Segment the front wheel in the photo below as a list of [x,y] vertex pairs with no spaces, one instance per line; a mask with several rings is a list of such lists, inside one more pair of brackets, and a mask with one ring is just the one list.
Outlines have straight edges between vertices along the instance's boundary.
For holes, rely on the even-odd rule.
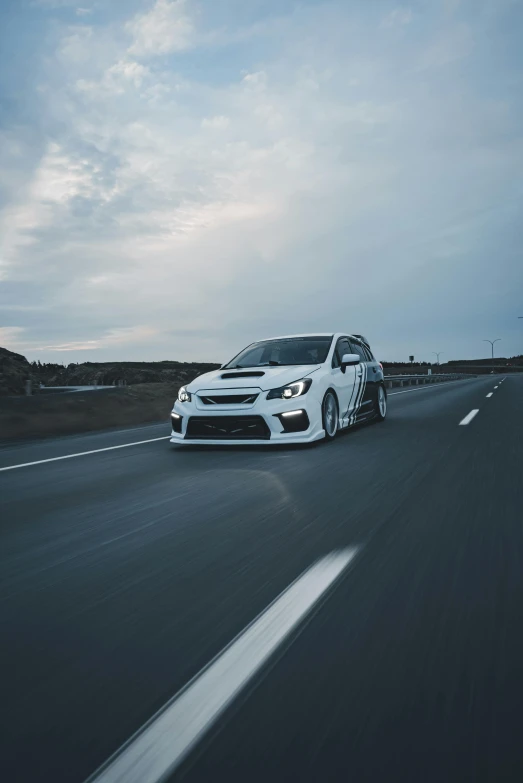
[[386,417],[387,409],[387,400],[385,390],[381,384],[378,388],[378,393],[375,412],[378,421],[384,421]]
[[336,435],[338,428],[338,405],[335,395],[330,391],[328,391],[324,398],[322,406],[322,421],[326,440],[332,440]]

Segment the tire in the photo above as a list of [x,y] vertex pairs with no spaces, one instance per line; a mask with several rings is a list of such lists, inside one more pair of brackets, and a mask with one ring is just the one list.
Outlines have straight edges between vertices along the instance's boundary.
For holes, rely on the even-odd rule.
[[322,405],[322,422],[325,433],[325,440],[329,441],[333,440],[336,435],[338,429],[339,417],[338,403],[334,394],[331,390],[326,392]]
[[383,422],[385,420],[387,411],[387,398],[384,386],[380,385],[378,388],[378,393],[375,405],[375,414],[377,421]]

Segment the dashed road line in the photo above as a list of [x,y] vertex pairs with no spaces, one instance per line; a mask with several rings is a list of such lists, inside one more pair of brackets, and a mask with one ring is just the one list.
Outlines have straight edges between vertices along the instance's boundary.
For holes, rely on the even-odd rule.
[[110,759],[88,779],[87,783],[158,783],[167,779],[253,677],[311,611],[353,560],[358,550],[353,548],[331,553],[314,564],[295,581],[180,692],[170,701]]
[[479,412],[479,409],[474,409],[458,423],[461,425],[468,425],[475,417]]
[[492,397],[493,396],[493,392],[489,393],[485,396],[488,398]]

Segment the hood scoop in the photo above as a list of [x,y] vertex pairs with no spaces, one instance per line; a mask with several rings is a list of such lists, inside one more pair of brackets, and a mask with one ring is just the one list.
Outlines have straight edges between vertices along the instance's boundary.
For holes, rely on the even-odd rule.
[[225,380],[230,379],[240,378],[255,377],[262,377],[265,373],[261,371],[249,371],[245,372],[231,372],[226,374],[222,374],[220,377]]

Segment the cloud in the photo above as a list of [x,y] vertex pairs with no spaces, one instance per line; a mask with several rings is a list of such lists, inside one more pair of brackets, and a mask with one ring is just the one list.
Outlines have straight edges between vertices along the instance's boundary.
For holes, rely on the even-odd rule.
[[147,326],[135,326],[111,330],[96,340],[89,340],[82,342],[70,342],[58,345],[52,345],[44,346],[43,350],[59,352],[65,352],[88,351],[97,350],[102,348],[124,346],[130,344],[134,345],[138,343],[150,341],[158,334],[157,330]]
[[443,9],[446,16],[452,17],[459,9],[462,4],[463,0],[443,0]]
[[457,61],[465,59],[471,54],[474,45],[473,36],[469,25],[465,23],[460,23],[442,32],[437,36],[424,51],[420,61],[420,68],[438,68],[445,67]]
[[9,350],[14,350],[15,352],[20,343],[20,339],[24,332],[25,331],[23,327],[0,327],[0,346],[5,347]]
[[382,20],[382,26],[385,27],[404,26],[410,24],[413,18],[412,10],[409,8],[399,7],[394,9],[384,16]]
[[221,115],[208,118],[207,117],[202,120],[202,128],[213,128],[218,130],[222,130],[228,128],[230,124],[230,118]]
[[106,180],[101,162],[91,157],[68,153],[58,143],[52,142],[41,159],[20,201],[11,204],[3,210],[0,220],[2,228],[1,265],[7,268],[12,264],[23,262],[23,257],[31,246],[39,247],[46,230],[70,216],[71,209],[84,203],[95,202],[101,205],[111,200],[115,194],[113,185]]
[[150,74],[149,69],[143,65],[135,61],[127,59],[123,59],[108,67],[99,81],[92,81],[80,79],[76,82],[77,91],[88,94],[91,93],[94,98],[98,98],[103,94],[110,95],[125,94],[130,88],[139,89]]
[[242,79],[243,83],[249,85],[250,87],[262,89],[266,87],[267,81],[267,74],[263,71],[257,71],[259,72],[249,73],[245,74]]
[[192,45],[194,27],[188,14],[186,0],[157,0],[151,11],[136,16],[126,24],[126,31],[132,37],[132,42],[129,48],[129,53],[137,57],[152,56],[184,51]]
[[[489,312],[495,328],[507,316],[523,283],[519,259],[521,190],[517,173],[523,163],[521,69],[515,58],[500,60],[508,41],[462,6],[451,16],[438,4],[416,5],[416,24],[407,24],[408,10],[384,3],[385,18],[365,3],[265,4],[262,20],[247,3],[241,22],[209,3],[159,2],[134,0],[115,15],[48,24],[39,51],[27,57],[34,65],[31,118],[13,117],[0,138],[0,252],[2,325],[37,358],[59,354],[74,361],[75,351],[93,350],[100,359],[137,358],[224,359],[250,340],[273,333],[344,328],[368,333],[382,358],[442,349],[439,335],[448,331],[456,350],[475,355],[477,333]],[[492,306],[494,286],[504,307]],[[401,28],[401,48],[390,23]]]
[[61,59],[75,65],[80,65],[87,62],[91,59],[92,51],[93,28],[85,25],[69,26],[67,35],[63,38],[59,47],[58,54]]

